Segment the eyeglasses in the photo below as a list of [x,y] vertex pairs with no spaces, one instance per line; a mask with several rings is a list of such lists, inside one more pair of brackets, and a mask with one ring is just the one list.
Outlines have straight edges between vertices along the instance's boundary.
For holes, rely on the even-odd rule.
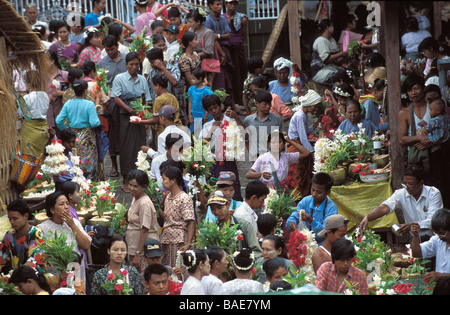
[[416,183],[406,183],[402,182],[401,185],[403,188],[408,189],[408,188],[411,189],[416,185],[418,184]]
[[445,234],[440,234],[436,232],[433,233],[440,238],[446,238],[448,231],[446,231]]

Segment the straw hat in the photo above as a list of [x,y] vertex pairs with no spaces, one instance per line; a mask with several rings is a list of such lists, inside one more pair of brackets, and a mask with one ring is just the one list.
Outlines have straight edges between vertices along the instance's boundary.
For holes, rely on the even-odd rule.
[[366,83],[370,83],[372,84],[374,83],[376,79],[386,79],[387,77],[386,67],[378,67],[373,69],[372,69],[366,74],[365,79]]

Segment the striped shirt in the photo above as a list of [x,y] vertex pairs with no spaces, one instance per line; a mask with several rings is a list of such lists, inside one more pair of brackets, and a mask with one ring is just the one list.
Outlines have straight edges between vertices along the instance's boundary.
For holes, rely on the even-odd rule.
[[[324,262],[320,267],[317,272],[315,283],[315,286],[319,289],[323,291],[335,292],[344,294],[348,288],[346,282],[344,281],[340,284],[338,289],[336,291],[338,277],[335,265],[331,262]],[[366,277],[366,274],[361,270],[356,267],[352,266],[349,269],[345,279],[353,286],[354,290],[358,290],[360,295],[369,295],[368,288]]]

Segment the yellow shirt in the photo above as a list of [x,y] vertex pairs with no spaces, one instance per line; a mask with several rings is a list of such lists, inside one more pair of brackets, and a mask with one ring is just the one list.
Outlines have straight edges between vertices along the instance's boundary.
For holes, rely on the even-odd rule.
[[[182,123],[179,117],[179,104],[177,99],[173,94],[169,93],[165,93],[157,97],[154,102],[153,107],[153,114],[159,113],[160,109],[165,105],[170,105],[175,108],[176,112],[175,121],[175,125],[181,126],[183,124]],[[161,125],[157,124],[155,130],[156,128],[156,139],[164,130],[164,129]]]

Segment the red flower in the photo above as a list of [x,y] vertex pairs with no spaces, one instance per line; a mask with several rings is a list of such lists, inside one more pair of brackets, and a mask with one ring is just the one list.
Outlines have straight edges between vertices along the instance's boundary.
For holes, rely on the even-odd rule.
[[257,271],[257,269],[255,268],[252,269],[252,274],[255,275],[256,275]]
[[61,283],[61,287],[66,287],[67,285],[67,281],[65,280],[64,279]]
[[361,175],[365,175],[365,172],[363,171],[361,171],[357,174]]
[[112,203],[116,203],[116,199],[113,197],[111,197],[111,199]]
[[374,170],[370,170],[369,174],[370,172],[370,174],[374,174]]
[[121,221],[121,226],[125,226],[126,224],[126,222],[125,221]]
[[122,286],[119,284],[117,284],[114,288],[115,290],[119,292],[122,291]]
[[364,154],[363,156],[362,154],[358,156],[359,159],[363,159],[364,158]]
[[243,240],[243,235],[239,235],[235,238],[239,241]]
[[196,162],[195,161],[192,165],[193,168],[196,169],[198,168],[199,164]]
[[55,89],[57,87],[55,85],[51,84],[50,87],[51,89]]
[[128,271],[125,269],[122,270],[122,275],[126,276],[127,274],[128,276]]
[[36,178],[40,180],[40,178],[41,180],[43,176],[42,175],[42,174],[38,173],[36,177]]

